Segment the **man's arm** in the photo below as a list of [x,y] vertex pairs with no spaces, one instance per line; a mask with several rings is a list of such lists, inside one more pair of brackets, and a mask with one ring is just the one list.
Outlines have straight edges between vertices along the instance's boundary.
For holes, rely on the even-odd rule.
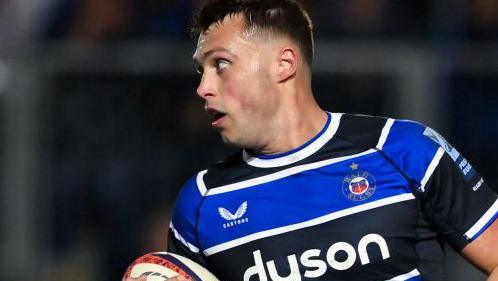
[[478,238],[466,246],[464,248],[461,253],[468,260],[477,267],[483,271],[488,274],[488,281],[498,281],[498,220],[495,220]]

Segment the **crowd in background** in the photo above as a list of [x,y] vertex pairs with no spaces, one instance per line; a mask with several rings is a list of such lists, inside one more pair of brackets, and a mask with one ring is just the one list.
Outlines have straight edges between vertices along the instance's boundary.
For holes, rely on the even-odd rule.
[[[196,76],[166,75],[130,76],[125,74],[63,73],[53,78],[50,94],[50,106],[42,109],[44,116],[42,143],[45,167],[41,170],[44,178],[49,178],[53,189],[52,232],[50,246],[56,263],[47,280],[118,280],[122,271],[132,258],[147,251],[164,249],[170,208],[178,188],[196,171],[217,160],[234,149],[224,147],[202,112],[202,103],[194,95],[197,80]],[[94,45],[149,41],[189,41],[189,27],[195,7],[202,1],[188,0],[43,0],[34,1],[0,0],[0,56],[13,56],[25,49],[43,50],[43,45],[69,41]],[[351,41],[396,41],[431,44],[440,48],[472,42],[496,42],[498,37],[498,0],[431,1],[427,0],[302,0],[314,20],[316,39],[336,42]],[[486,125],[498,118],[498,81],[496,76],[455,75],[448,78],[451,92],[457,97],[447,104],[453,121],[446,130],[453,135],[453,140],[491,181],[498,185],[498,179],[493,172],[498,154],[482,152],[495,149],[492,140],[498,139],[498,129]],[[369,114],[386,115],[393,113],[381,99],[389,99],[388,78],[375,76],[353,77],[317,78],[316,88],[339,93],[321,100],[332,107],[339,101],[338,109]],[[465,114],[470,108],[477,110],[483,115]]]
[[[58,40],[62,39],[101,42],[117,40],[137,40],[150,39],[155,40],[188,39],[188,26],[195,8],[202,0],[111,0],[107,1],[87,0],[21,0],[17,1],[3,0],[0,4],[0,13],[2,17],[0,31],[1,37],[16,39],[29,36],[32,41]],[[495,39],[498,31],[498,0],[470,0],[448,1],[412,0],[399,1],[387,0],[315,0],[313,1],[302,1],[310,12],[315,22],[315,33],[318,38],[329,37],[336,39],[364,39],[423,40],[456,38],[465,39]]]
[[[317,38],[330,37],[338,39],[365,39],[418,40],[435,38],[494,39],[498,34],[498,2],[493,0],[467,0],[460,6],[458,1],[443,2],[436,4],[429,0],[409,0],[403,1],[381,0],[333,0],[316,0],[314,1],[302,1],[312,15],[316,26],[315,33]],[[102,41],[109,40],[152,39],[185,39],[188,35],[188,28],[193,10],[199,1],[172,1],[148,0],[142,1],[124,0],[99,1],[95,0],[58,0],[54,5],[51,16],[42,34],[46,39],[63,38]]]

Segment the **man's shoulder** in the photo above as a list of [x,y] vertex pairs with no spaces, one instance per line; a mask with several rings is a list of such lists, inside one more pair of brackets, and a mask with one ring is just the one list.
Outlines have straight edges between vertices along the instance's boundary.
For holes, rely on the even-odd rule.
[[238,178],[242,177],[243,174],[247,174],[244,168],[247,166],[243,160],[241,155],[242,153],[240,150],[231,154],[223,160],[213,164],[206,169],[198,171],[188,179],[179,192],[178,196],[179,202],[183,202],[188,205],[186,209],[201,203],[202,199],[203,198],[208,195],[209,189],[225,185]]
[[427,126],[423,123],[414,120],[385,116],[378,116],[361,114],[349,113],[340,113],[341,117],[341,127],[349,128],[351,132],[356,132],[355,128],[360,128],[364,130],[383,130],[388,125],[396,123],[398,127],[399,126],[410,128],[426,128]]
[[331,145],[334,145],[334,137],[336,144],[338,139],[344,141],[359,149],[366,150],[375,147],[381,137],[383,130],[390,118],[377,116],[347,113],[340,113],[340,120],[337,131],[332,140]]
[[180,195],[183,193],[190,193],[190,195],[195,194],[198,196],[202,197],[206,195],[208,189],[209,189],[214,185],[220,184],[220,183],[228,178],[230,178],[233,173],[244,166],[244,162],[241,156],[242,152],[239,150],[229,155],[221,161],[216,162],[207,168],[203,170],[198,171],[193,175],[189,179],[183,186],[180,191]]
[[[346,114],[342,114],[341,121],[337,134],[338,137],[350,140],[364,146],[368,146],[382,148],[382,147],[388,139],[397,143],[401,142],[410,145],[414,140],[427,140],[427,130],[431,129],[424,124],[413,120],[403,119],[399,119],[387,117],[345,113]],[[372,145],[376,142],[376,145]]]
[[432,145],[428,142],[429,138],[424,135],[425,125],[414,121],[375,116],[346,113],[332,113],[331,127],[337,126],[330,139],[318,150],[304,159],[288,165],[262,168],[249,164],[242,149],[229,155],[221,161],[215,163],[205,170],[198,173],[196,181],[192,182],[196,189],[207,192],[211,189],[223,187],[268,175],[298,165],[303,165],[323,160],[351,155],[372,149],[381,150],[386,146],[389,153],[400,152],[421,148],[420,144]]
[[203,176],[203,182],[208,190],[212,188],[222,186],[256,177],[263,173],[270,172],[259,169],[247,164],[243,156],[243,149],[239,149],[239,150],[231,154],[221,161],[215,163],[205,170],[205,174]]
[[369,126],[367,125],[372,125],[385,122],[387,119],[391,119],[388,117],[371,115],[354,113],[340,113],[342,117],[341,118],[342,121],[353,122],[364,125]]

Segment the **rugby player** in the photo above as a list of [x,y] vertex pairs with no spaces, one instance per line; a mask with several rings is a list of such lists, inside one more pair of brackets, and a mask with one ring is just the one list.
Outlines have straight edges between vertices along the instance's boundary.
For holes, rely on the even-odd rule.
[[498,281],[498,224],[495,220],[498,212],[497,194],[492,191],[467,160],[438,133],[425,125],[412,121],[323,111],[314,99],[311,84],[311,68],[313,57],[312,23],[308,15],[295,0],[215,0],[208,3],[200,9],[195,27],[198,32],[197,47],[193,57],[201,77],[197,93],[205,102],[205,111],[212,117],[212,127],[218,130],[224,142],[242,148],[237,153],[193,176],[185,185],[179,194],[170,227],[168,251],[181,254],[203,265],[224,281],[309,280],[359,281],[374,280],[445,280],[443,241],[447,242],[473,264],[487,274],[490,281]]

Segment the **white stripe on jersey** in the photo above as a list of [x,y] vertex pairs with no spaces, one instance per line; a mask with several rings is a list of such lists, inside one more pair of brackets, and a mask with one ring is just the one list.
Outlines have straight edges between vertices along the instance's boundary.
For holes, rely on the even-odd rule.
[[470,240],[473,240],[475,235],[481,231],[486,225],[495,215],[498,211],[498,199],[475,224],[465,233],[465,237]]
[[419,273],[418,269],[415,269],[410,272],[402,275],[400,275],[391,279],[385,281],[404,281],[417,276],[420,276],[420,271]]
[[425,192],[425,186],[438,165],[441,159],[444,154],[445,150],[444,149],[440,147],[437,151],[433,159],[428,167],[422,180],[420,190],[423,192]]
[[409,200],[415,199],[415,196],[411,192],[389,197],[357,206],[341,210],[307,221],[277,228],[263,231],[239,238],[208,248],[203,251],[206,256],[208,256],[233,248],[256,240],[273,236],[321,224],[350,215],[392,204]]
[[331,115],[331,119],[330,123],[323,134],[307,146],[295,152],[288,155],[272,159],[262,159],[252,156],[244,149],[242,153],[244,161],[249,165],[256,167],[262,168],[279,167],[295,163],[301,160],[306,158],[315,153],[326,144],[329,140],[333,138],[338,129],[342,115],[342,113],[326,113]]
[[195,253],[199,253],[199,248],[186,241],[187,240],[183,238],[175,228],[173,224],[171,222],[170,224],[170,228],[172,231],[176,239],[186,246],[189,250]]
[[204,176],[207,172],[207,170],[203,170],[197,174],[196,180],[197,186],[201,195],[201,196],[205,196],[206,192],[207,194],[207,189],[203,179]]
[[389,118],[383,128],[377,145],[376,146],[377,149],[382,150],[383,147],[386,141],[389,134],[391,128],[394,123],[395,120],[391,118]]
[[233,191],[242,189],[266,183],[280,179],[309,170],[317,169],[326,166],[340,162],[359,157],[373,153],[377,151],[374,149],[370,149],[368,150],[357,154],[335,158],[307,164],[296,166],[267,175],[243,181],[209,189],[206,194],[206,196],[214,195]]

